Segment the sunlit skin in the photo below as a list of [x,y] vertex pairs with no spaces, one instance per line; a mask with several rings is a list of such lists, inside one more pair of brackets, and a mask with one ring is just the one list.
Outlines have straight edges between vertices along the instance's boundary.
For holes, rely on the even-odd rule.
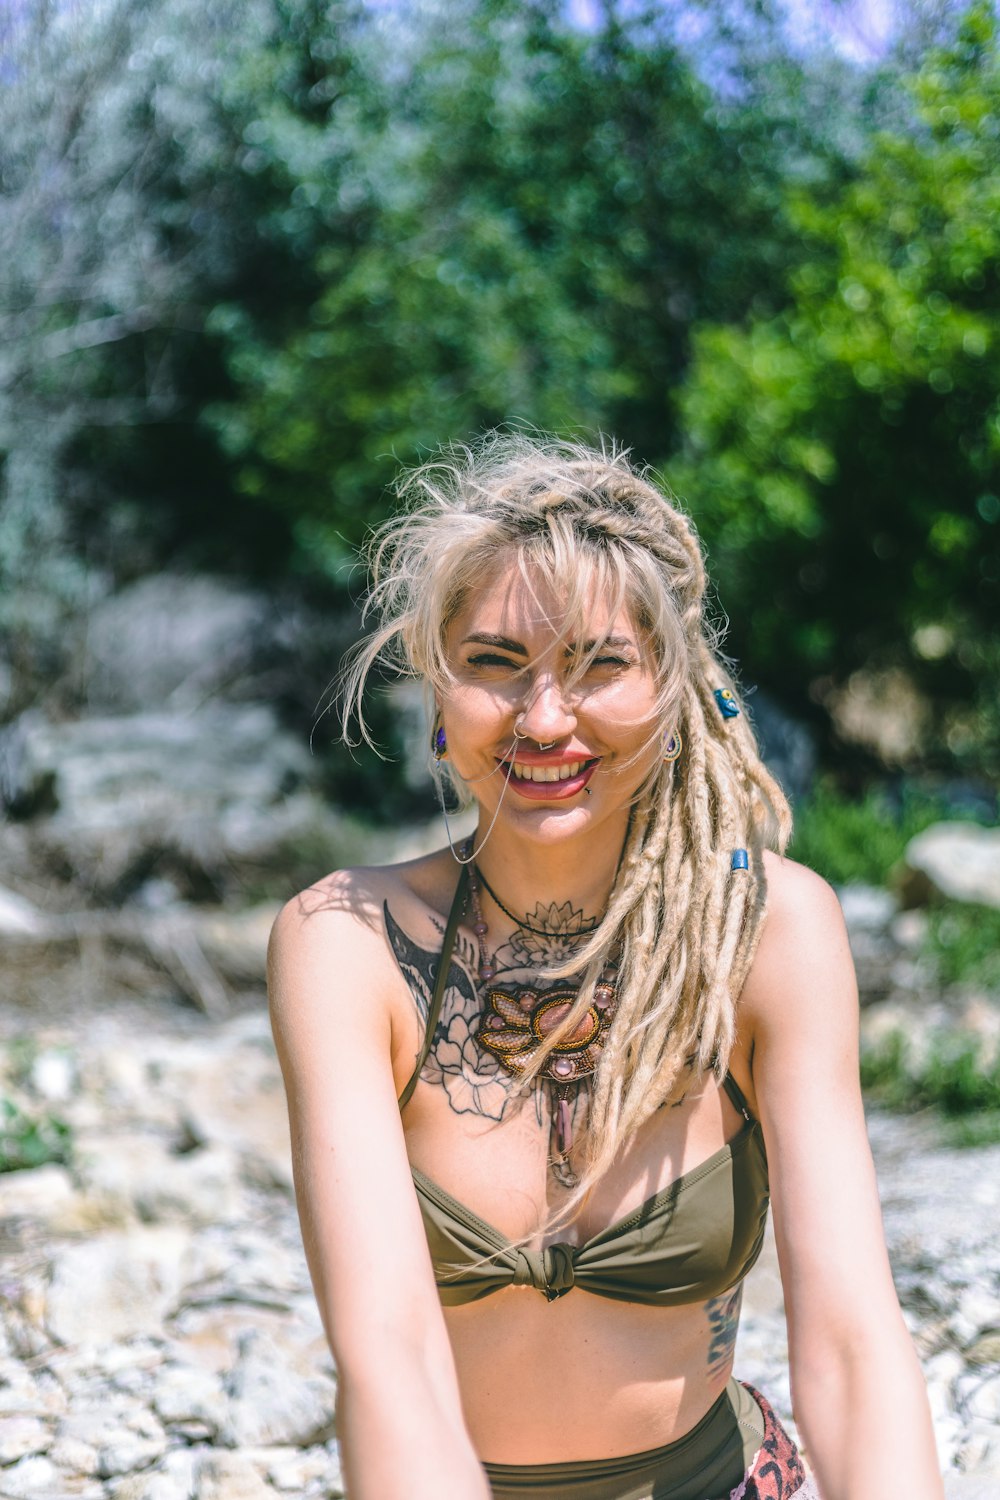
[[[451,762],[479,804],[478,861],[488,876],[495,870],[514,903],[529,909],[537,899],[540,886],[596,915],[605,903],[625,836],[631,802],[656,761],[657,701],[655,669],[651,646],[625,612],[612,616],[599,597],[593,598],[586,642],[562,641],[563,611],[557,592],[537,573],[525,579],[512,561],[486,590],[475,594],[450,625],[445,646],[454,681],[439,703]],[[567,781],[540,783],[515,775],[516,769],[558,768],[579,765],[579,773]],[[601,646],[581,681],[566,680],[574,649],[586,650],[595,641]]]

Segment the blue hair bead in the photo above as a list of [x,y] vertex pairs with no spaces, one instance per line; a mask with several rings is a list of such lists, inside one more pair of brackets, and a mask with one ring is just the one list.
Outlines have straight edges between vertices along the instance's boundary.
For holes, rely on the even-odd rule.
[[738,848],[733,851],[731,859],[731,868],[733,871],[740,870],[748,870],[749,866],[748,851],[744,848]]
[[720,712],[725,719],[736,718],[740,713],[740,708],[731,689],[727,688],[716,688],[713,693]]

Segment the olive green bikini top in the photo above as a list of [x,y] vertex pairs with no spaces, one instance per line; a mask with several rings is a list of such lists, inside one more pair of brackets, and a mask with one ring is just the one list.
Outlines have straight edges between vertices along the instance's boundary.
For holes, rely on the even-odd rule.
[[[578,1246],[560,1242],[538,1251],[517,1246],[416,1168],[411,1169],[441,1300],[445,1306],[470,1302],[510,1286],[533,1287],[553,1301],[575,1287],[614,1300],[666,1307],[704,1301],[731,1289],[752,1267],[762,1248],[768,1205],[768,1170],[762,1132],[735,1080],[727,1073],[723,1086],[746,1121],[740,1133],[706,1160],[648,1198],[639,1208]],[[411,1096],[433,1040],[466,896],[467,882],[464,870],[452,905],[436,975],[422,1051],[398,1105],[402,1109]]]

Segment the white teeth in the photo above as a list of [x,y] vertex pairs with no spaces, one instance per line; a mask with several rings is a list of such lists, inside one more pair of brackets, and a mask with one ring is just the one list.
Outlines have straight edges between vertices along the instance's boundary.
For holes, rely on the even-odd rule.
[[584,762],[572,762],[559,767],[531,766],[521,765],[515,762],[512,767],[515,778],[540,783],[556,782],[568,779],[579,774]]

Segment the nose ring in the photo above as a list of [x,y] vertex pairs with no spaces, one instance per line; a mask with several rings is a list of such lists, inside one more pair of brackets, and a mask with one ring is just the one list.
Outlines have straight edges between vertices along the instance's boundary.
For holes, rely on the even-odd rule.
[[[520,739],[528,737],[526,733],[521,726],[523,719],[523,712],[515,720],[513,728],[515,739]],[[540,751],[550,750],[556,742],[549,742],[545,744],[538,742]]]

